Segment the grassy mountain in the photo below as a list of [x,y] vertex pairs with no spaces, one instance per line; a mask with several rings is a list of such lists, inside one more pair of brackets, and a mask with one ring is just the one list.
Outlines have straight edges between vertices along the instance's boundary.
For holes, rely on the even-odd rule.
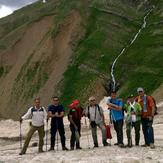
[[163,15],[162,10],[162,2],[154,0],[135,0],[80,0],[50,0],[45,4],[39,2],[23,8],[17,11],[13,14],[0,20],[0,115],[5,118],[16,118],[25,111],[28,104],[32,104],[33,97],[41,96],[43,106],[50,102],[51,95],[59,95],[66,108],[72,99],[78,98],[83,105],[86,104],[87,98],[91,95],[96,95],[99,100],[106,92],[103,86],[107,84],[110,78],[110,69],[113,62],[116,57],[124,47],[126,47],[142,25],[144,16],[155,5],[154,9],[147,19],[147,26],[132,46],[128,48],[124,55],[120,57],[116,65],[115,70],[116,80],[121,84],[120,95],[125,97],[130,93],[135,93],[136,87],[140,86],[145,87],[148,93],[151,93],[162,84],[163,81],[161,61],[163,60],[162,49],[162,19]]

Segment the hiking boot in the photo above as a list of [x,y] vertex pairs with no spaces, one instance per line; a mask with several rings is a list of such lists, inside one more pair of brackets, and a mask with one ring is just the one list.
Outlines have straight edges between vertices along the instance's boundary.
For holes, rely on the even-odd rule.
[[155,148],[155,145],[152,143],[150,143],[150,148],[153,149]]
[[40,153],[46,152],[42,150],[42,149],[37,152]]
[[114,144],[115,146],[120,144],[117,143]]
[[124,144],[119,144],[118,146],[121,148],[125,148]]
[[26,153],[24,152],[20,152],[19,155],[24,155]]
[[108,143],[102,144],[105,146],[111,146],[111,144],[107,142]]
[[37,147],[38,145],[37,141],[36,143],[35,141],[34,144],[33,142],[31,146],[33,147]]
[[94,143],[94,148],[95,148],[99,147],[97,143]]
[[144,145],[141,145],[141,147],[148,147],[150,145],[146,144],[142,144]]
[[74,150],[74,147],[71,147],[70,149],[71,151]]
[[132,146],[132,144],[128,144],[125,146],[131,148]]
[[68,148],[66,147],[62,147],[62,150],[67,151],[68,151]]
[[76,147],[76,150],[81,150],[83,148],[79,147]]
[[54,151],[54,147],[52,147],[47,151]]
[[104,142],[103,140],[103,145],[105,146],[109,146],[109,143],[105,140]]

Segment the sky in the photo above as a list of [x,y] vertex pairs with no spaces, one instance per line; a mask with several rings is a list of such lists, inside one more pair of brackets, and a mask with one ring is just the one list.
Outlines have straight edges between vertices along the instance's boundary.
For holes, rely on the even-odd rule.
[[22,7],[37,1],[38,0],[0,0],[0,18],[4,17],[12,13],[13,11],[18,9]]

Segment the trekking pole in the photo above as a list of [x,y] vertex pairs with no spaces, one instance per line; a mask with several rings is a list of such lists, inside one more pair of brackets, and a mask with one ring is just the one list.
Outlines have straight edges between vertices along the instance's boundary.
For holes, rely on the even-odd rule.
[[20,143],[20,152],[22,149],[22,131],[21,126],[22,122],[20,120],[20,133],[19,137]]
[[[109,109],[109,121],[110,131],[111,133],[111,126],[112,122],[111,115],[111,111]],[[111,138],[110,140],[110,146],[111,144]]]
[[56,119],[56,125],[57,129],[56,133],[57,131],[57,152],[58,150],[58,144],[59,146],[58,141],[58,123]]
[[[88,145],[88,149],[90,149],[90,145],[89,136],[88,130],[87,132],[87,137]],[[85,123],[87,130],[88,128],[86,118],[85,116]]]
[[112,110],[110,110],[110,112],[111,116],[110,114],[111,120],[111,124],[112,122],[114,126],[114,124],[113,122],[117,123],[116,122],[116,120],[114,114]]
[[129,125],[131,126],[129,126],[130,130],[130,135],[129,146],[132,146],[132,120]]
[[47,147],[48,143],[48,119],[47,117],[46,126],[46,151],[48,151]]

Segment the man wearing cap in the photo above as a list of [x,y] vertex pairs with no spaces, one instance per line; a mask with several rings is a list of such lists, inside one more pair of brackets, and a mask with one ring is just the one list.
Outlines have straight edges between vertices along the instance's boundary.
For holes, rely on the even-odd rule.
[[105,123],[104,117],[103,110],[96,102],[96,98],[92,96],[92,97],[89,98],[89,104],[87,108],[86,107],[85,115],[89,118],[90,122],[91,129],[92,133],[93,143],[94,141],[94,147],[98,147],[97,132],[97,126],[101,129],[102,137],[102,141],[104,146],[108,146],[109,144],[107,142],[106,133],[106,129],[104,125]]
[[78,100],[74,100],[72,104],[71,103],[69,107],[70,109],[68,114],[68,118],[70,122],[71,137],[70,140],[70,149],[73,150],[74,150],[75,142],[76,144],[76,149],[83,149],[80,146],[80,142],[79,138],[80,140],[81,130],[81,119],[83,115],[83,109],[80,105]]
[[125,110],[127,114],[126,121],[126,130],[128,142],[127,146],[130,147],[132,147],[132,142],[131,131],[134,126],[135,132],[135,145],[137,146],[139,145],[140,137],[140,132],[141,116],[141,110],[142,110],[140,105],[139,103],[135,101],[135,97],[132,95],[131,94],[128,98],[127,104],[125,106]]
[[108,99],[107,103],[108,107],[109,111],[110,110],[112,121],[113,119],[114,128],[116,132],[117,136],[117,143],[113,144],[116,145],[117,145],[122,148],[124,147],[123,138],[123,122],[124,118],[123,109],[122,111],[123,104],[122,100],[121,100],[116,97],[116,93],[117,92],[113,91],[111,93],[111,99]]
[[154,133],[152,125],[153,123],[154,114],[155,110],[154,106],[155,106],[152,98],[150,97],[152,96],[147,96],[145,93],[143,88],[138,88],[137,91],[138,92],[138,96],[136,97],[136,101],[140,104],[142,108],[142,112],[141,116],[142,126],[145,142],[145,144],[141,146],[147,147],[145,146],[150,146],[151,148],[155,148],[154,143]]

